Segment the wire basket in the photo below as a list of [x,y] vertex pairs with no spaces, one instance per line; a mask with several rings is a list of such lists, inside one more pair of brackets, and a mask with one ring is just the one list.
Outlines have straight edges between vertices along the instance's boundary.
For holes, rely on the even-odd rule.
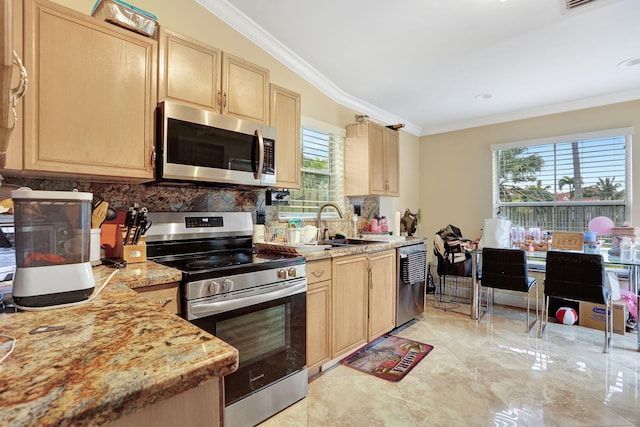
[[283,227],[265,227],[265,242],[270,243],[282,243],[300,245],[318,245],[318,238],[319,230],[317,227],[309,226],[299,228]]

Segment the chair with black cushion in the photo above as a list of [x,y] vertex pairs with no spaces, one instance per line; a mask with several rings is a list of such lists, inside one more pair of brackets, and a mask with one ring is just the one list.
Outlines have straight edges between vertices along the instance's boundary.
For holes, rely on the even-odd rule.
[[543,320],[540,325],[539,336],[542,337],[548,320],[549,297],[556,297],[573,300],[605,305],[605,339],[604,352],[608,353],[610,348],[613,328],[611,292],[606,285],[604,262],[602,256],[598,254],[588,254],[576,252],[548,251],[546,259],[546,276],[544,281]]
[[[523,292],[527,293],[527,323],[525,328],[527,333],[532,329],[538,319],[538,287],[535,286],[536,291],[535,308],[536,308],[535,319],[530,320],[530,301],[531,289],[536,283],[536,279],[528,276],[528,271],[525,251],[518,249],[513,249],[491,248],[486,247],[482,249],[482,257],[481,268],[482,276],[479,283],[483,287],[489,288],[487,294],[487,311],[490,311],[493,305],[493,294],[494,289],[498,289]],[[482,293],[478,292],[479,298]],[[481,306],[480,301],[478,306]]]

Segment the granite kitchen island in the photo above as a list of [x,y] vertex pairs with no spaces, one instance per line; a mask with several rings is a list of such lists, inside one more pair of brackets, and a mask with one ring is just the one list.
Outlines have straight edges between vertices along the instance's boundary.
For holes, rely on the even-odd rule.
[[[179,272],[149,262],[138,265],[131,264],[113,277],[110,283],[96,299],[80,306],[37,312],[0,313],[0,333],[17,338],[14,350],[0,366],[0,419],[7,425],[17,426],[78,425],[99,425],[114,421],[119,425],[137,425],[135,416],[144,413],[145,422],[160,417],[154,426],[171,423],[170,415],[187,422],[179,412],[194,399],[209,405],[204,412],[195,414],[189,425],[219,425],[221,421],[221,377],[238,369],[238,353],[236,349],[168,311],[149,302],[131,288],[179,281]],[[97,286],[113,270],[98,266],[94,271]],[[7,339],[0,336],[0,358],[9,350]]]

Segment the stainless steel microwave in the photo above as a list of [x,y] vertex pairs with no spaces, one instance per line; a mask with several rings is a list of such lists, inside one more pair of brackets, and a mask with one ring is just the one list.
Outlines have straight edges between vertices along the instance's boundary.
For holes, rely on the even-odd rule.
[[162,101],[158,106],[156,124],[156,181],[174,181],[248,185],[255,186],[274,186],[276,181],[276,161],[275,156],[276,128],[169,101]]

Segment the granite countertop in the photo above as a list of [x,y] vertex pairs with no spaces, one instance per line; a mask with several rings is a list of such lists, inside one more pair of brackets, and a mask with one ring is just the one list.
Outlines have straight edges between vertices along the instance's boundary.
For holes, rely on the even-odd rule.
[[339,257],[379,251],[390,249],[395,249],[404,246],[413,245],[427,240],[426,238],[418,237],[407,237],[405,241],[393,241],[387,242],[383,241],[367,244],[363,244],[341,247],[335,247],[321,251],[305,253],[303,255],[307,261],[312,261]]
[[[149,262],[129,265],[114,276],[109,284],[95,300],[83,305],[40,312],[0,313],[0,333],[18,338],[14,350],[0,366],[0,419],[3,424],[15,426],[50,425],[96,425],[105,423],[234,371],[238,365],[238,353],[236,349],[174,314],[150,303],[130,288],[135,288],[179,281],[182,276],[179,271]],[[101,266],[93,269],[97,286],[114,270]],[[0,358],[8,351],[7,339],[0,337]],[[61,327],[53,331],[36,333],[36,327]]]

